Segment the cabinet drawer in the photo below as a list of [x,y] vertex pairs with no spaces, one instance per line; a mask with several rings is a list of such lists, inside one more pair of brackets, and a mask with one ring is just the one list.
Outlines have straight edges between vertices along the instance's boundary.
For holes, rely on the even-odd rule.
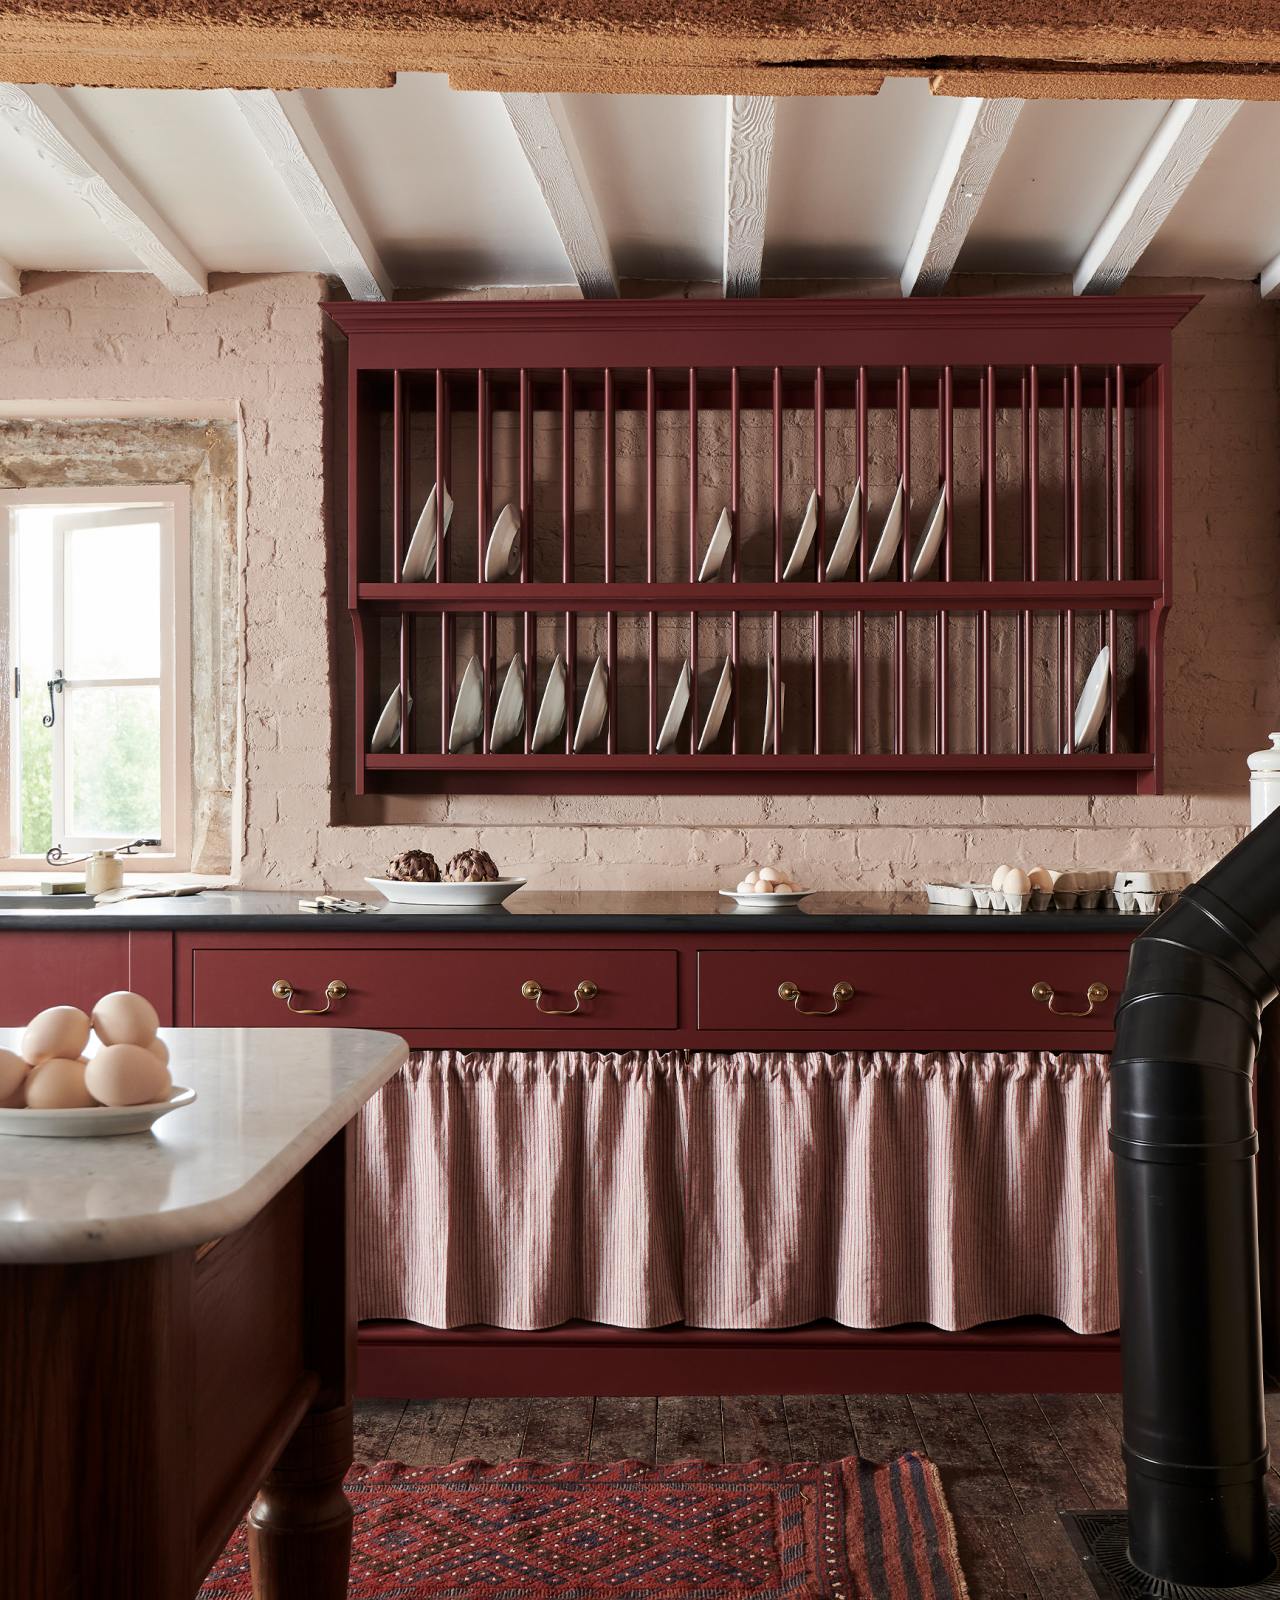
[[[408,948],[284,947],[276,950],[198,948],[192,952],[192,1023],[196,1026],[264,1026],[326,1023],[391,1030],[524,1030],[582,1025],[585,1029],[672,1028],[676,1023],[677,969],[674,951],[601,949],[588,946],[429,950]],[[299,1008],[324,1008],[327,987],[336,981],[347,989],[321,1016],[304,1014]],[[593,984],[598,992],[581,1000],[572,1017],[553,1013],[573,1010],[579,984]],[[281,979],[293,989],[292,1004],[272,992]],[[541,987],[540,1005],[522,992],[527,983]]]
[[[1103,1033],[1110,1030],[1127,969],[1127,951],[977,949],[913,950],[848,950],[783,946],[769,949],[700,951],[698,959],[698,1026],[704,1030],[829,1032],[836,1028],[860,1031],[1028,1032],[1068,1028]],[[1090,1006],[1087,992],[1091,984],[1105,984],[1109,994]],[[853,993],[837,1003],[832,994],[838,984],[852,984]],[[1049,985],[1053,1003],[1032,995],[1033,985]],[[798,988],[798,1000],[778,994],[785,983]]]

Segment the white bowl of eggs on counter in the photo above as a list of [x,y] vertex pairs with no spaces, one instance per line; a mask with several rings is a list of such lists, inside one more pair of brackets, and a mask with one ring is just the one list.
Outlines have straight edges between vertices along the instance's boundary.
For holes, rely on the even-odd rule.
[[22,1035],[17,1052],[0,1048],[0,1134],[75,1137],[111,1135],[145,1131],[162,1115],[194,1101],[196,1091],[172,1084],[167,1046],[158,1038],[158,1018],[153,1006],[142,995],[118,990],[99,999],[90,1015],[75,1006],[54,1006],[35,1015]]
[[733,900],[740,907],[753,910],[776,910],[795,905],[815,891],[798,886],[789,872],[784,867],[752,866],[733,890],[720,889],[720,894]]

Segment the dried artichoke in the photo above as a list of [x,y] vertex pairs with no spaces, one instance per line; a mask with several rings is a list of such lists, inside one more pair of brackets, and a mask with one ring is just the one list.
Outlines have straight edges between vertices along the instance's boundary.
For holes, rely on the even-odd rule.
[[444,872],[445,881],[456,883],[481,882],[496,880],[499,876],[497,865],[488,853],[478,848],[463,850],[449,861]]
[[404,882],[435,883],[441,882],[441,872],[434,856],[429,852],[411,848],[393,858],[386,869],[387,879]]

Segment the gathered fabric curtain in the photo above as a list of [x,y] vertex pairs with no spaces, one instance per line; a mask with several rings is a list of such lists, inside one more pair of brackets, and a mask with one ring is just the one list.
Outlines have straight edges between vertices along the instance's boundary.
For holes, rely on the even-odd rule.
[[1054,1317],[1082,1334],[1111,1330],[1118,1324],[1106,1057],[1092,1054],[895,1052],[474,1052],[418,1052],[365,1108],[359,1123],[356,1206],[358,1311],[362,1318],[401,1318],[440,1328],[477,1324],[532,1330],[578,1319],[638,1329],[675,1323],[722,1329],[782,1328],[826,1318],[856,1329],[920,1322],[951,1330],[1028,1314]]

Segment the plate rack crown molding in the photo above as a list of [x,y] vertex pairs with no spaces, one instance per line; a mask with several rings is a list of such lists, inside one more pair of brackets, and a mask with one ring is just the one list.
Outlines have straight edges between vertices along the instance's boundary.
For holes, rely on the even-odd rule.
[[353,731],[356,792],[1159,792],[1162,773],[1162,633],[1171,595],[1171,336],[1196,297],[905,300],[632,301],[619,303],[330,303],[325,310],[346,336],[347,574],[355,653]]

